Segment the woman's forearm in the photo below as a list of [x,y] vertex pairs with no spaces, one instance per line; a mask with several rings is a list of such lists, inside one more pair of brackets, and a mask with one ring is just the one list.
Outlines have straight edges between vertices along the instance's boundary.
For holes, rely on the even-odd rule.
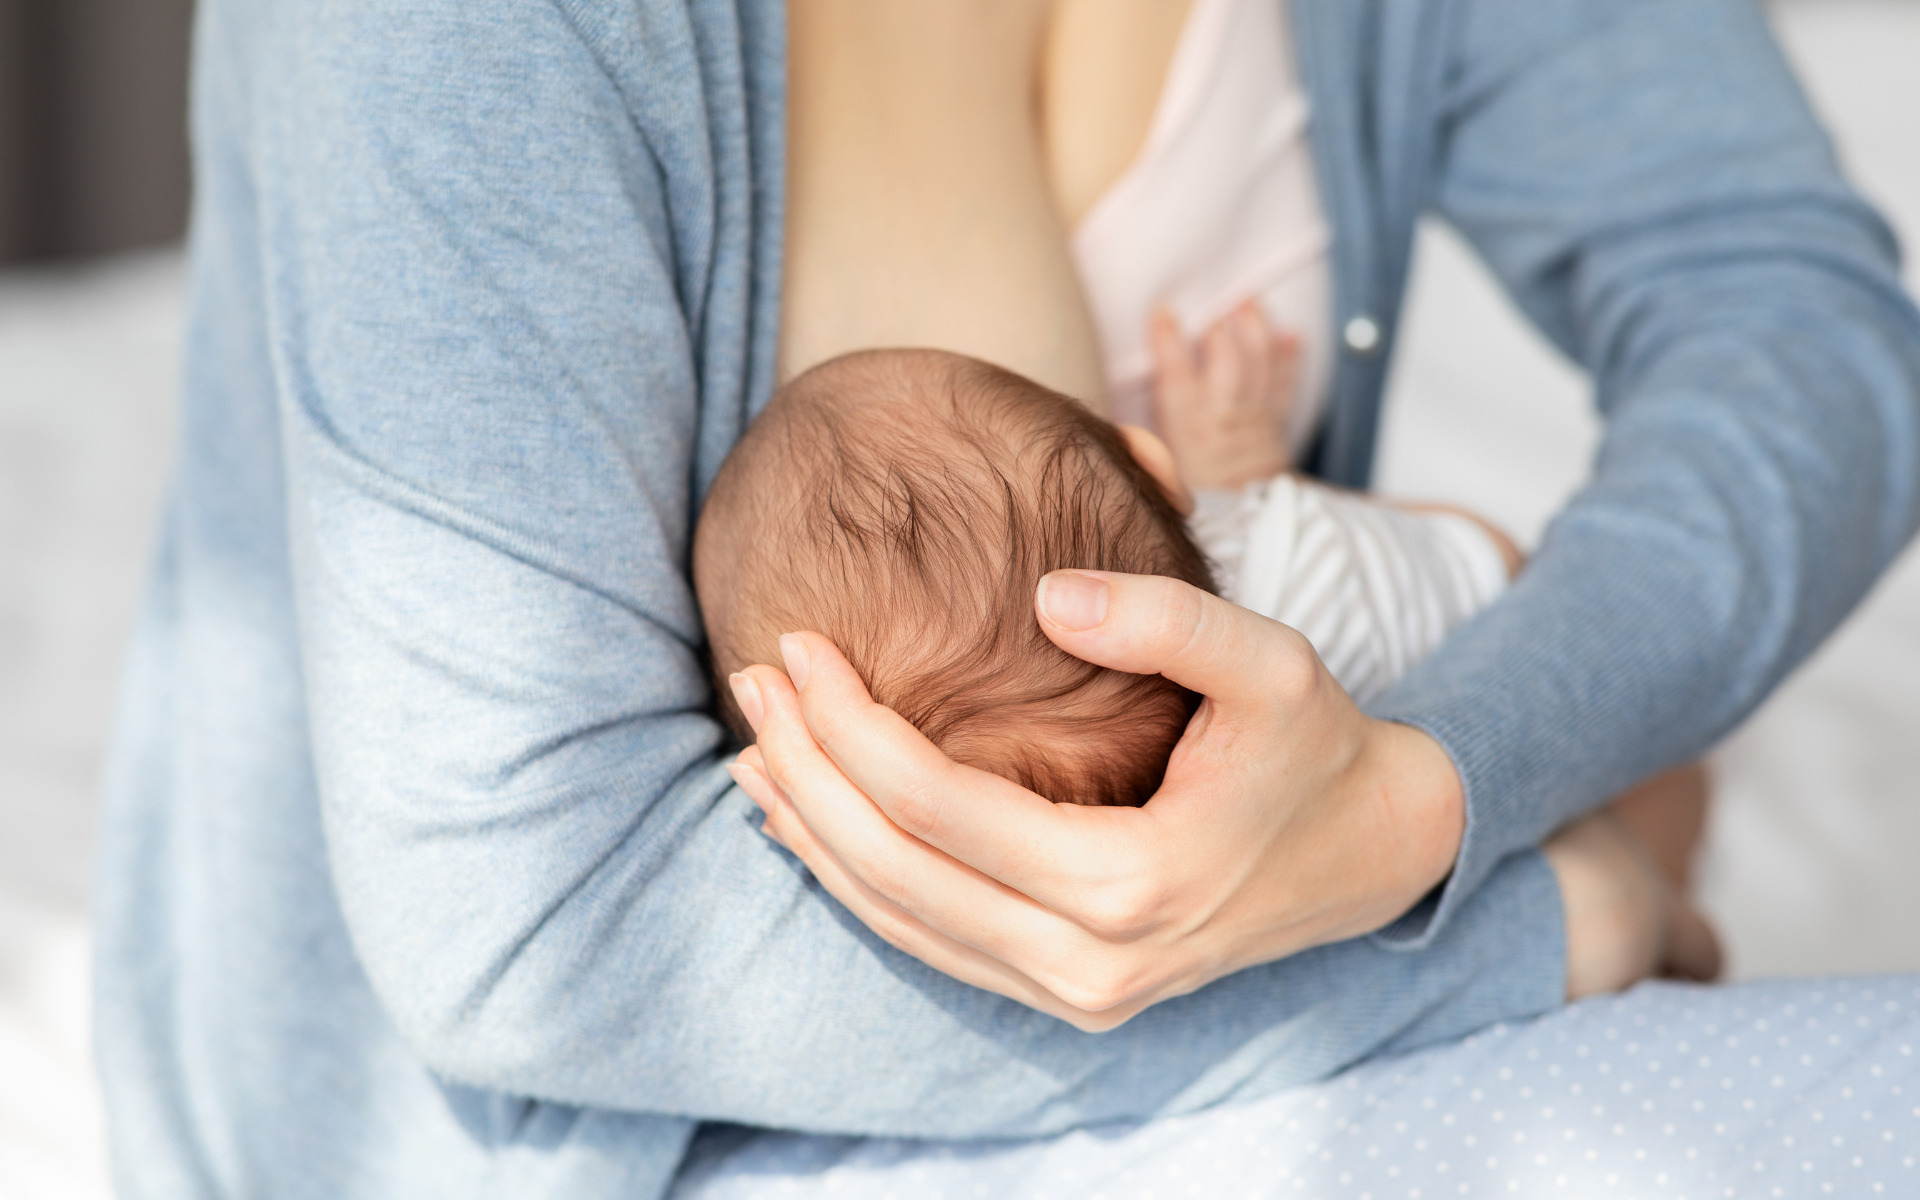
[[[1849,612],[1920,521],[1920,317],[1900,287],[1895,246],[1884,225],[1841,178],[1826,140],[1752,5],[1696,1],[1600,10],[1574,4],[1527,28],[1519,48],[1497,2],[1471,8],[1458,33],[1457,113],[1449,119],[1449,161],[1437,199],[1544,332],[1591,370],[1608,424],[1592,481],[1556,520],[1512,591],[1407,676],[1374,710],[1429,731],[1454,756],[1466,785],[1469,828],[1438,918],[1488,865],[1657,770],[1697,756],[1746,716]],[[1413,946],[1431,925],[1412,920],[1389,934]]]

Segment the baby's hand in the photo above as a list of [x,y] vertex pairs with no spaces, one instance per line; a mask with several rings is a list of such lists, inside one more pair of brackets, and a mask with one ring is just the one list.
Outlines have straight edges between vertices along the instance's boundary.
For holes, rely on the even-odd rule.
[[1248,299],[1208,329],[1190,346],[1173,317],[1162,309],[1150,322],[1149,339],[1154,359],[1153,405],[1156,419],[1183,481],[1190,487],[1229,489],[1286,472],[1292,465],[1286,431],[1297,385],[1299,346],[1296,336],[1272,331],[1257,304]]

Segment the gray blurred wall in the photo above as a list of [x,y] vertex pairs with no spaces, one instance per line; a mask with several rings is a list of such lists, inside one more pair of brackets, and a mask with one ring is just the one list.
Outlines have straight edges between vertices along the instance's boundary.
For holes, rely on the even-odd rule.
[[192,0],[0,0],[0,262],[96,255],[178,239],[185,227],[189,193],[186,135],[186,80]]

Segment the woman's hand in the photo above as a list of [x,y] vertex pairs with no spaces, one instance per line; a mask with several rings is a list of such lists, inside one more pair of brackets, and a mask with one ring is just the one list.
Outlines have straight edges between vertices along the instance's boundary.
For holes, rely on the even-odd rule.
[[790,634],[780,642],[788,673],[759,665],[733,677],[734,694],[760,739],[734,765],[735,778],[767,814],[766,830],[803,860],[829,892],[890,943],[950,975],[1050,1012],[1088,1031],[1111,1028],[1147,1006],[1249,966],[1378,929],[1411,907],[1448,874],[1465,827],[1461,784],[1447,754],[1421,731],[1364,717],[1296,631],[1184,584],[1164,578],[1062,570],[1043,579],[1035,602],[1042,627],[1057,645],[1083,659],[1125,671],[1161,673],[1206,697],[1171,758],[1162,789],[1141,809],[1059,806],[1002,778],[954,763],[891,710],[875,704],[839,650],[818,634]]

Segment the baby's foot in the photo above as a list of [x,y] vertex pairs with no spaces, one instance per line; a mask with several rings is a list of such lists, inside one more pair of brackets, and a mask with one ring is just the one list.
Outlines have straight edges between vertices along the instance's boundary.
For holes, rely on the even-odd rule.
[[1713,982],[1720,977],[1724,964],[1724,956],[1717,933],[1701,912],[1683,897],[1678,897],[1670,910],[1666,947],[1659,968],[1661,977],[1694,982]]
[[1717,933],[1692,902],[1693,865],[1703,841],[1712,786],[1704,764],[1694,763],[1662,773],[1638,785],[1613,801],[1608,810],[1644,848],[1671,888],[1674,899],[1670,909],[1665,948],[1658,972],[1665,977],[1705,982],[1718,978],[1724,963]]

